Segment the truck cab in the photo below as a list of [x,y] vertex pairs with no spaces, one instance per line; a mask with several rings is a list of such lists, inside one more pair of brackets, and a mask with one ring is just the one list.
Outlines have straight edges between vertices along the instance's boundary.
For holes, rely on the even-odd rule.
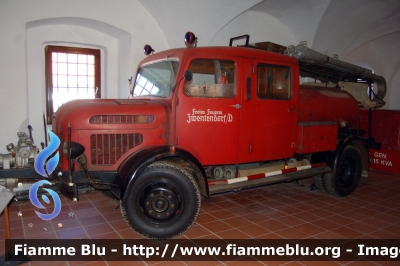
[[[168,144],[184,149],[197,157],[202,165],[218,165],[244,163],[286,158],[293,156],[295,144],[295,130],[297,123],[298,88],[299,78],[297,60],[273,53],[267,54],[262,51],[236,47],[224,48],[178,49],[160,53],[151,57],[141,64],[143,68],[139,68],[140,78],[136,81],[133,91],[135,98],[150,98],[167,102],[171,107],[171,112]],[[183,77],[185,71],[189,70],[192,74],[192,80],[181,82],[172,88],[170,79],[158,73],[150,73],[150,67],[158,68],[162,63],[169,73],[168,76],[175,71],[178,78]],[[174,65],[179,65],[179,69],[172,70]],[[146,63],[150,59],[157,63]]]

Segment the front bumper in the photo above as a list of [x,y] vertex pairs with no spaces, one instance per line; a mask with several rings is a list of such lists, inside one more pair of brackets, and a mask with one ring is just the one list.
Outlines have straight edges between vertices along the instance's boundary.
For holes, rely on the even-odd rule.
[[[62,174],[53,174],[55,179],[56,179],[60,182],[57,182],[57,186],[61,193],[66,197],[72,200],[79,200],[79,196],[78,191],[80,187],[85,186],[87,187],[90,186],[96,189],[107,190],[111,188],[111,184],[117,172],[87,172],[90,176],[90,181],[85,173],[80,171],[81,172],[74,172],[71,179],[68,172],[59,172]],[[72,178],[72,182],[70,181]]]

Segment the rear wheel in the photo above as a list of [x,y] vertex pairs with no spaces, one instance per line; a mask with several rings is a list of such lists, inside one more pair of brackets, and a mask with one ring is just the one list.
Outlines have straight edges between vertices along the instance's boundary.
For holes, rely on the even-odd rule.
[[137,178],[126,200],[121,202],[121,211],[124,218],[127,223],[134,231],[143,236],[148,238],[165,239],[176,237],[182,234],[190,228],[196,220],[200,210],[201,199],[197,184],[190,173],[174,164],[169,162],[156,162],[147,167],[145,171]]
[[328,173],[323,176],[323,183],[328,193],[334,196],[339,197],[344,197],[350,195],[356,188],[359,182],[361,174],[362,168],[362,162],[360,152],[355,148],[351,146],[347,146],[343,151],[339,158],[337,166],[335,173]]
[[325,187],[323,179],[325,177],[322,175],[317,175],[313,177],[314,182],[315,186],[319,189],[318,190],[324,193],[328,193],[328,192]]

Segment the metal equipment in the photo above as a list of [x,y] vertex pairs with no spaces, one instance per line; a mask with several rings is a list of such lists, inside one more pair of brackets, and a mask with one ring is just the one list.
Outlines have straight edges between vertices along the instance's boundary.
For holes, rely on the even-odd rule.
[[[329,82],[335,83],[342,82],[338,86],[345,90],[354,96],[360,104],[367,108],[372,107],[382,107],[385,103],[383,100],[386,94],[387,88],[385,79],[381,76],[373,74],[372,70],[352,64],[339,60],[337,56],[331,57],[325,54],[320,53],[308,47],[307,46],[306,42],[302,42],[296,46],[292,45],[288,46],[284,53],[299,60],[300,75],[303,77],[308,77],[328,83]],[[364,87],[356,88],[353,84],[351,90],[348,82],[347,87],[343,81],[349,81],[355,83],[361,81],[367,83],[371,90],[365,89]],[[369,101],[365,96],[360,97],[363,93],[367,94],[367,91],[372,94]]]
[[8,154],[0,154],[0,168],[4,169],[33,167],[36,158],[39,152],[38,148],[33,144],[32,138],[28,136],[25,132],[18,132],[17,135],[19,140],[16,146],[12,142],[6,146]]

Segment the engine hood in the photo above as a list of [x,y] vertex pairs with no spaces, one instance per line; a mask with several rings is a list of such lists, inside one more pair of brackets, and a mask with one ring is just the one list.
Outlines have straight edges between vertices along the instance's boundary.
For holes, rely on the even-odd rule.
[[167,106],[164,102],[146,99],[95,99],[91,100],[76,100],[65,103],[60,107],[53,117],[53,131],[58,132],[67,128],[70,123],[72,130],[86,129],[84,130],[99,129],[105,129],[110,130],[117,129],[139,128],[146,129],[155,128],[165,123],[167,115]]

